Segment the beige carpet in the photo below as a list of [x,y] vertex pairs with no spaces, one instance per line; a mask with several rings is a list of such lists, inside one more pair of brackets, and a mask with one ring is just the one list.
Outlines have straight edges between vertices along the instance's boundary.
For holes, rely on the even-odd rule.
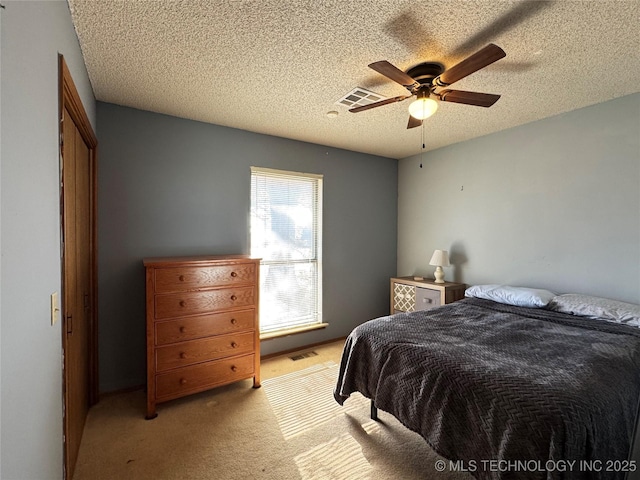
[[148,421],[144,420],[145,399],[143,391],[108,396],[90,411],[73,480],[126,479],[235,479],[300,480],[325,479],[348,480],[355,479],[398,480],[425,479],[469,479],[467,475],[452,472],[436,473],[434,466],[438,457],[418,435],[409,431],[390,415],[380,411],[380,422],[369,419],[369,400],[356,394],[341,407],[333,400],[332,393],[336,378],[341,345],[314,348],[318,355],[294,362],[287,357],[265,360],[262,371],[268,376],[260,389],[251,389],[251,379],[160,405],[158,418]]

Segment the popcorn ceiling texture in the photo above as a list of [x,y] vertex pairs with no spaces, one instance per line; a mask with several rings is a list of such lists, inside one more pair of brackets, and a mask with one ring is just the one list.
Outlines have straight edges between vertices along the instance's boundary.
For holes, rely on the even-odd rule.
[[[407,90],[366,67],[370,62],[386,59],[403,70],[425,61],[441,62],[446,69],[489,43],[500,45],[508,56],[454,84],[451,88],[503,95],[491,109],[441,102],[438,112],[425,122],[426,150],[433,149],[640,91],[640,1],[560,1],[502,2],[486,1],[294,0],[116,0],[68,0],[96,100],[230,127],[400,159],[421,152],[421,128],[406,130],[410,100],[355,114],[334,103],[357,85],[388,97],[406,94]],[[326,112],[338,109],[338,118],[328,118]]]

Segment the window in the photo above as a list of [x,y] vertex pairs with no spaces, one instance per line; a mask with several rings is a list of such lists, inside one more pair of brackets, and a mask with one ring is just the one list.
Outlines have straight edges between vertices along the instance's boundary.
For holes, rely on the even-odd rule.
[[252,167],[251,172],[251,255],[262,259],[260,274],[260,329],[263,337],[274,336],[285,330],[322,327],[322,221],[322,176]]

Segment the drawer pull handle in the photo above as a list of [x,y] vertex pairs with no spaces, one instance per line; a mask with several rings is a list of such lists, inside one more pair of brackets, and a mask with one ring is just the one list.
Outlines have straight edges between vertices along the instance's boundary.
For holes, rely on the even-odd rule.
[[233,365],[232,364],[231,369],[234,373],[235,372],[238,370],[237,366]]
[[233,301],[235,301],[237,298],[237,296],[235,295],[231,295],[230,299]]
[[231,347],[235,349],[236,347],[237,349],[238,345],[236,342],[232,342],[231,345]]
[[183,282],[185,280],[184,275],[181,275],[178,277],[179,281]]
[[186,331],[186,327],[182,326],[179,329],[180,333],[185,333]]
[[180,380],[180,384],[183,385],[184,385],[188,382],[187,381],[185,378],[181,378]]
[[182,359],[186,359],[187,356],[185,352],[181,352],[180,354],[180,358]]
[[179,303],[179,304],[181,307],[185,307],[186,306],[186,302],[183,300],[182,299]]
[[236,325],[237,324],[237,320],[235,318],[231,318],[230,322],[232,325]]
[[235,277],[233,278],[237,277],[237,273],[234,271],[231,272],[231,277]]

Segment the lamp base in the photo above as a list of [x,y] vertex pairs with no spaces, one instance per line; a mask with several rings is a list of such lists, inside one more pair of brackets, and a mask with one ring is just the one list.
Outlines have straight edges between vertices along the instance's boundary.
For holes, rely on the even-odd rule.
[[434,273],[435,281],[435,283],[445,283],[444,278],[444,272],[441,266],[437,266],[437,267]]

